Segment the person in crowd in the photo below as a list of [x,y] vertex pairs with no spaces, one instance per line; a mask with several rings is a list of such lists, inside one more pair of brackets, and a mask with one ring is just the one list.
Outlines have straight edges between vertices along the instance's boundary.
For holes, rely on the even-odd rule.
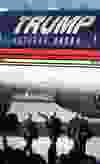
[[24,138],[26,142],[26,145],[24,149],[25,152],[30,152],[28,153],[32,154],[32,141],[34,137],[34,139],[38,138],[38,131],[36,125],[32,120],[32,114],[30,113],[28,113],[28,116],[26,120],[25,119],[23,125],[24,123]]
[[57,164],[62,163],[60,164],[65,163],[67,163],[71,162],[70,157],[69,155],[71,150],[72,150],[74,146],[74,142],[73,139],[68,136],[64,134],[65,135],[61,135],[58,139],[56,144],[57,152]]
[[86,120],[83,118],[78,118],[78,116],[72,120],[71,121],[69,127],[69,133],[70,137],[72,137],[74,141],[75,144],[73,145],[75,145],[73,149],[70,154],[71,154],[72,158],[76,160],[78,164],[79,163],[82,163],[85,159],[85,163],[89,161],[93,162],[91,163],[96,162],[96,161],[97,160],[92,157],[88,157],[90,156],[86,155],[86,146],[87,140],[88,140],[94,136],[95,136],[95,135],[92,129],[89,128],[88,124],[88,120]]
[[57,140],[61,133],[63,133],[63,131],[61,127],[62,127],[62,123],[60,119],[56,117],[56,113],[54,113],[49,119],[47,123],[48,130],[49,134],[49,137],[51,141],[51,144],[48,151],[48,159],[49,163],[56,163],[57,158],[56,145]]
[[61,126],[62,128],[62,123],[59,118],[56,117],[56,111],[50,118],[47,123],[49,134],[50,139],[54,142],[58,141],[57,140],[57,139],[62,132]]

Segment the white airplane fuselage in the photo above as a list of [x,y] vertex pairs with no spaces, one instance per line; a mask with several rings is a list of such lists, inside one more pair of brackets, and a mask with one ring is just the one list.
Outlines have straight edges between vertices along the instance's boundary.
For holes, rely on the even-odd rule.
[[55,102],[66,109],[66,108],[75,112],[84,113],[90,117],[99,117],[100,119],[100,115],[99,110],[96,109],[96,106],[94,101],[94,97],[100,90],[100,69],[98,68],[92,68],[72,67],[59,67],[31,66],[13,66],[1,65],[0,68],[0,82],[6,86],[15,86],[20,89],[24,88],[28,89],[28,88],[32,89],[33,94],[37,94],[41,95],[44,92],[53,97]]
[[42,88],[44,87],[48,89],[49,87],[54,88],[60,88],[65,90],[70,89],[76,89],[74,90],[81,89],[79,90],[85,93],[86,92],[96,93],[95,92],[100,89],[100,69],[98,68],[92,68],[74,67],[56,67],[38,66],[30,66],[4,65],[0,65],[0,81],[5,83],[9,85],[10,83],[10,85],[14,84],[22,87],[30,85],[30,87],[33,86],[33,90],[34,89],[34,85],[40,86]]

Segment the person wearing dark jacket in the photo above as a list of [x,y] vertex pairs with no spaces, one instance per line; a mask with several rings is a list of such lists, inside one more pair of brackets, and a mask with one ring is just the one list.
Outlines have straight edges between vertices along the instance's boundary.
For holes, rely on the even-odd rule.
[[75,118],[72,120],[71,120],[69,128],[70,133],[69,133],[71,137],[73,137],[75,145],[73,150],[71,151],[71,155],[74,160],[74,157],[76,161],[77,159],[77,163],[83,164],[83,162],[84,160],[86,164],[89,161],[91,161],[91,163],[95,163],[93,162],[97,160],[94,159],[96,158],[90,157],[87,155],[86,154],[86,144],[87,140],[88,140],[94,136],[95,136],[95,134],[93,130],[89,128],[88,123],[88,121],[82,118],[83,119],[79,119],[78,117],[76,118]]
[[62,132],[62,128],[61,130],[62,124],[59,118],[56,118],[56,113],[53,113],[55,114],[51,116],[47,123],[49,134],[49,138],[50,136],[51,142],[52,142],[48,151],[48,163],[51,164],[51,163],[54,164],[56,163],[57,156],[56,155],[56,145],[57,139],[60,135]]
[[34,138],[38,138],[38,131],[36,125],[32,120],[32,114],[30,113],[29,112],[28,117],[24,122],[24,138],[26,141],[26,145],[24,149],[25,152],[29,151],[31,155],[32,153],[32,141]]

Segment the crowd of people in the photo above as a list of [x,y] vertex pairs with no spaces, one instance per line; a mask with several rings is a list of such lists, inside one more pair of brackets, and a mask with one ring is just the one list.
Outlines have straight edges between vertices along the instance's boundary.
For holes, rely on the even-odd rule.
[[[62,128],[62,123],[60,119],[56,117],[56,113],[54,113],[49,119],[44,116],[46,119],[45,123],[47,128],[48,128],[48,137],[50,138],[51,142],[50,146],[48,150],[48,164],[63,164],[68,163],[68,164],[72,163],[76,161],[77,163],[78,164],[95,164],[96,162],[96,158],[92,156],[88,156],[86,153],[86,144],[87,140],[96,135],[94,133],[88,126],[88,122],[86,120],[78,118],[78,116],[77,116],[70,121],[66,131]],[[2,133],[3,143],[4,150],[0,150],[0,164],[12,164],[16,161],[17,162],[23,162],[32,163],[37,162],[37,164],[47,164],[47,162],[41,155],[37,153],[32,151],[32,141],[38,139],[39,135],[38,133],[38,129],[35,122],[32,121],[32,114],[28,112],[28,117],[25,119],[21,125],[23,129],[24,133],[25,146],[23,151],[19,149],[18,148],[14,149],[9,146],[8,145],[7,137],[5,133]],[[18,121],[16,114],[14,114],[10,113],[10,114],[3,116],[0,117],[0,130],[3,131],[5,125],[6,130],[11,131],[13,130],[18,131],[18,128],[20,124]],[[66,136],[72,145],[71,150],[68,152],[63,152],[57,153],[57,142],[58,144],[60,136]],[[67,144],[65,146],[67,149]]]

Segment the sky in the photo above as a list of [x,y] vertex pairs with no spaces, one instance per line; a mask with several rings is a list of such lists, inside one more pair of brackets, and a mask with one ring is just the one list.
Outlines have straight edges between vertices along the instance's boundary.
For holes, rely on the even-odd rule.
[[43,0],[43,3],[42,0],[40,5],[40,0],[34,1],[36,0],[20,0],[22,1],[18,0],[17,1],[15,0],[1,0],[0,3],[0,8],[8,8],[10,10],[14,10],[33,9],[33,10],[36,9],[38,10],[43,9],[57,8],[57,9],[61,8],[70,9],[80,9],[80,5],[82,9],[83,8],[87,8],[88,5],[88,9],[99,9],[100,7],[100,1],[98,0],[93,1],[89,0],[50,0],[46,1],[48,0]]

